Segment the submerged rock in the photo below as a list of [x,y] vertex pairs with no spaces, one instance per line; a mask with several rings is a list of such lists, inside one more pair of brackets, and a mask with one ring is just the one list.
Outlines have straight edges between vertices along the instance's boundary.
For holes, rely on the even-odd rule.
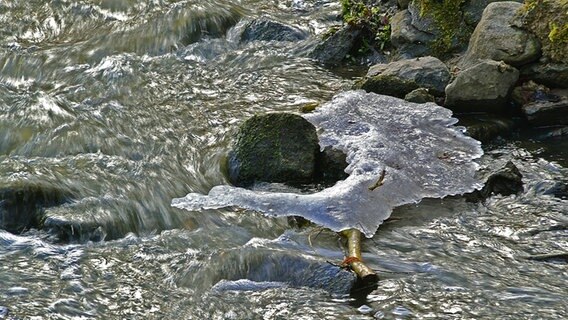
[[[490,118],[476,121],[472,124],[466,125],[467,129],[466,133],[473,138],[480,141],[484,143],[489,142],[493,140],[498,137],[503,137],[510,136],[513,132],[514,129],[518,127],[519,121],[514,119],[504,118],[500,118],[492,117]],[[460,121],[461,124],[461,118]]]
[[455,80],[446,87],[446,100],[445,105],[453,110],[463,112],[489,112],[496,113],[504,111],[506,109],[510,94],[519,76],[518,70],[502,62],[498,62],[490,60],[485,60],[459,73]]
[[308,243],[298,243],[294,237],[300,236],[303,240],[306,237],[288,232],[275,239],[254,238],[244,245],[226,250],[221,250],[209,258],[204,265],[184,278],[182,285],[187,284],[195,287],[197,282],[206,287],[211,286],[214,291],[235,290],[239,291],[264,290],[286,287],[306,287],[328,291],[332,294],[342,295],[349,294],[356,281],[357,277],[354,273],[327,262],[342,259],[333,253],[329,256],[305,255]]
[[498,61],[503,61],[508,64],[517,67],[537,60],[540,56],[540,44],[537,38],[533,34],[512,25],[517,11],[522,6],[519,2],[506,1],[504,2],[494,2],[488,5],[485,9],[481,20],[475,29],[470,39],[468,49],[464,57],[463,66],[472,66],[483,60],[488,59]]
[[239,40],[243,42],[258,41],[298,41],[307,38],[307,33],[300,29],[286,24],[269,19],[265,17],[262,17],[245,23],[240,34]]
[[522,175],[519,170],[512,161],[508,161],[505,166],[490,174],[483,188],[479,192],[480,199],[485,199],[495,194],[506,196],[519,193],[523,191]]
[[372,237],[380,224],[391,215],[393,208],[405,204],[418,202],[424,198],[437,198],[470,192],[482,186],[475,176],[478,165],[472,161],[483,153],[479,142],[462,134],[461,129],[453,126],[457,121],[450,110],[431,103],[419,106],[396,98],[358,91],[350,91],[338,95],[332,100],[304,117],[320,129],[320,144],[323,148],[330,146],[346,153],[349,166],[345,169],[349,176],[330,187],[311,194],[279,192],[261,192],[226,185],[214,186],[207,195],[192,193],[183,198],[173,199],[172,206],[193,211],[237,206],[245,209],[258,211],[270,216],[300,216],[335,232],[353,228],[361,231],[368,237]]
[[45,213],[43,228],[57,237],[59,241],[69,242],[70,241],[78,242],[111,240],[119,238],[134,230],[129,229],[136,217],[136,213],[131,209],[132,205],[126,200],[119,200],[108,197],[104,198],[87,197],[78,201],[47,209]]
[[52,186],[36,184],[23,184],[4,186],[0,189],[0,228],[4,229],[10,232],[18,233],[31,228],[40,228],[44,218],[44,211],[46,208],[59,205],[68,201],[72,198],[70,190],[60,189]]
[[568,97],[558,97],[558,100],[554,101],[535,101],[527,104],[522,107],[523,112],[531,124],[540,126],[563,125],[568,125]]
[[284,182],[294,185],[313,182],[315,174],[315,163],[319,148],[315,127],[301,116],[288,113],[272,113],[263,115],[258,115],[248,119],[241,125],[228,161],[229,173],[229,179],[235,186],[249,186],[256,182]]
[[542,59],[539,62],[525,66],[521,70],[521,77],[525,79],[531,79],[537,82],[545,85],[551,87],[568,88],[568,63],[555,63]]
[[[184,45],[194,44],[204,38],[216,38],[224,36],[230,28],[234,27],[244,15],[240,7],[234,6],[229,8],[211,8],[187,12],[181,13],[178,18],[173,19],[168,29],[163,30],[164,34],[174,32],[180,27],[184,29],[184,35],[181,41]],[[115,41],[121,45],[125,40],[121,41]],[[129,40],[135,35],[130,35]],[[171,10],[173,14],[177,10]],[[182,18],[186,21],[177,20]],[[109,35],[112,37],[115,35]]]

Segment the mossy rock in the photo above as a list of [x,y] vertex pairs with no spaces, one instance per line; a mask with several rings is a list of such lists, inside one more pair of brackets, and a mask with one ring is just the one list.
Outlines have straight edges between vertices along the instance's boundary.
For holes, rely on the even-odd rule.
[[416,89],[420,87],[416,82],[411,80],[407,80],[397,76],[389,75],[383,75],[381,74],[379,75],[363,79],[355,84],[355,89],[362,89],[368,92],[373,92],[379,94],[391,96],[400,98],[404,98],[407,94]]
[[428,44],[431,50],[432,55],[438,57],[443,57],[453,52],[463,49],[467,44],[470,36],[473,31],[473,27],[468,25],[464,21],[464,16],[463,9],[465,0],[446,0],[442,1],[436,0],[413,0],[409,6],[409,10],[411,11],[413,18],[412,24],[420,30],[435,35],[434,41]]
[[278,182],[293,185],[299,185],[312,182],[315,176],[316,159],[319,152],[319,145],[315,127],[301,116],[289,113],[270,113],[270,114],[252,116],[240,126],[235,143],[229,157],[228,163],[229,179],[234,185],[246,187],[258,182]]
[[538,37],[542,45],[543,55],[554,62],[567,63],[568,59],[568,0],[527,0],[522,8],[517,12],[523,17],[523,26]]
[[417,103],[421,104],[431,102],[435,102],[435,98],[434,96],[430,94],[428,90],[424,88],[419,88],[417,89],[412,91],[405,96],[404,99],[409,102]]

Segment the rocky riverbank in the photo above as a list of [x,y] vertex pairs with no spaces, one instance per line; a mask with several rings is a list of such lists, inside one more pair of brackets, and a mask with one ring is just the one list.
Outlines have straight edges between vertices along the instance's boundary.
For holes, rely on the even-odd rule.
[[[348,46],[351,50],[343,56],[342,62],[357,61],[373,62],[374,57],[381,57],[380,63],[370,66],[368,73],[354,86],[372,92],[399,97],[414,102],[425,102],[434,101],[456,112],[458,116],[469,113],[484,113],[496,118],[506,119],[507,124],[488,125],[485,121],[482,131],[478,126],[470,131],[474,137],[487,141],[498,135],[506,135],[519,125],[560,127],[568,125],[568,25],[567,2],[560,0],[514,2],[510,1],[466,0],[437,2],[424,0],[390,2],[385,4],[374,1],[342,0],[344,24],[333,36],[337,39],[328,38],[321,43],[327,44],[326,55],[315,58],[327,64],[338,62],[337,55],[329,52],[343,53]],[[385,39],[385,29],[390,31],[388,46],[376,39]],[[352,59],[352,54],[361,53],[365,58],[357,60]],[[388,22],[388,27],[381,25],[375,21]],[[362,48],[362,43],[376,46]],[[327,56],[335,56],[327,61]]]

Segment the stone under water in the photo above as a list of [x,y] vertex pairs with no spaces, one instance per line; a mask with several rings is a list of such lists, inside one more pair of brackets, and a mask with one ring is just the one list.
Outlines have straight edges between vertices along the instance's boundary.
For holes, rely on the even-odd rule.
[[257,191],[226,185],[214,186],[207,195],[192,192],[183,198],[172,199],[172,206],[193,211],[231,207],[237,207],[261,212],[268,216],[300,216],[329,229],[339,231],[355,228],[371,238],[382,222],[389,217],[393,209],[404,204],[417,203],[424,198],[442,198],[446,196],[468,193],[484,186],[476,177],[477,165],[474,160],[483,154],[480,142],[465,135],[462,127],[453,126],[457,123],[451,111],[432,103],[416,104],[392,97],[379,95],[358,90],[338,94],[332,100],[305,117],[318,128],[321,148],[330,147],[343,151],[347,156],[348,166],[345,170],[350,176],[332,186],[311,194]]

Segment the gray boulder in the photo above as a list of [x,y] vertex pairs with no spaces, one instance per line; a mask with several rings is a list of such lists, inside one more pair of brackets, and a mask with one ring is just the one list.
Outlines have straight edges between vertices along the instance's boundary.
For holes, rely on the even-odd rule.
[[244,42],[257,41],[298,41],[307,38],[307,33],[298,28],[279,22],[271,20],[265,17],[262,17],[245,23],[242,27],[242,32],[240,35],[240,41]]
[[519,77],[519,71],[503,62],[498,62],[490,60],[485,60],[459,73],[455,80],[446,87],[446,101],[445,106],[455,111],[470,112],[501,112],[506,108],[509,96],[513,88]]
[[[464,22],[468,25],[475,27],[480,21],[484,10],[489,4],[494,2],[498,2],[501,0],[466,0],[463,6],[463,14]],[[523,3],[520,0],[515,2]]]
[[467,51],[464,57],[463,66],[467,67],[475,64],[481,60],[488,59],[498,61],[502,61],[513,66],[520,66],[538,60],[541,54],[540,44],[536,36],[524,30],[513,26],[516,13],[522,5],[519,2],[507,1],[505,2],[495,2],[491,3],[485,8],[481,20],[475,29],[471,37]]
[[333,65],[339,64],[347,55],[352,49],[357,39],[361,33],[361,30],[351,25],[347,25],[335,31],[324,35],[324,39],[317,45],[309,55],[313,59],[324,64]]
[[230,183],[239,186],[250,186],[256,182],[279,182],[293,184],[311,183],[314,179],[316,158],[319,152],[319,145],[315,127],[301,116],[288,113],[272,113],[263,115],[257,115],[250,118],[241,125],[228,161]]
[[409,10],[404,10],[395,14],[391,19],[391,42],[394,47],[397,48],[399,56],[406,59],[416,57],[428,55],[432,52],[428,44],[434,40],[434,35],[420,30],[412,25],[412,17]]
[[401,60],[386,64],[375,65],[370,68],[365,79],[359,84],[360,88],[376,93],[390,95],[403,98],[412,91],[420,87],[428,89],[431,94],[438,96],[443,95],[446,86],[450,79],[450,74],[448,69],[443,62],[434,57],[428,56],[420,58]]

